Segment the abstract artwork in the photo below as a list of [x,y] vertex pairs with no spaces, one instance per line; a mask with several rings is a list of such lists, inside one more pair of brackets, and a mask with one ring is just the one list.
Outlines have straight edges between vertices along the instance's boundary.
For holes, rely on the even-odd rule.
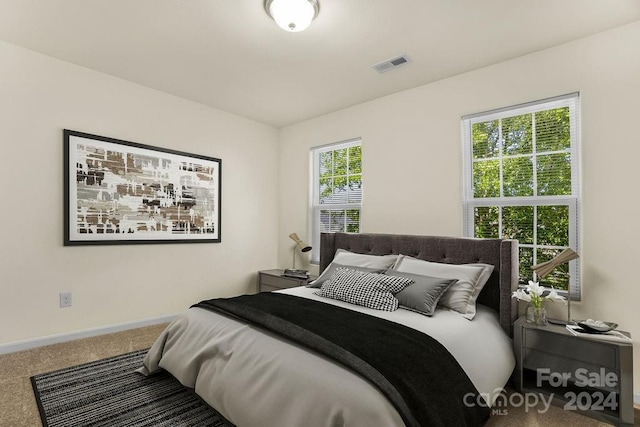
[[155,243],[177,243],[220,242],[221,200],[221,159],[150,146],[64,129],[64,205],[65,215],[64,245]]

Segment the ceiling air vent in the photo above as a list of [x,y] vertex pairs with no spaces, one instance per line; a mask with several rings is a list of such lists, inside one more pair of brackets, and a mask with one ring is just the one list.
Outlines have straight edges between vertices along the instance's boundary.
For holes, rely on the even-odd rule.
[[383,73],[391,70],[408,63],[410,59],[405,55],[401,55],[390,59],[374,65],[371,67],[380,73]]

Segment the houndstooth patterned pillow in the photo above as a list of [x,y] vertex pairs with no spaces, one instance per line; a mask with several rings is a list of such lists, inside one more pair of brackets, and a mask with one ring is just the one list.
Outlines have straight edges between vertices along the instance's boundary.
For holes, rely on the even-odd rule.
[[328,280],[323,283],[320,289],[314,293],[320,296],[343,301],[350,303],[367,307],[378,310],[389,311],[395,311],[398,307],[398,301],[392,294],[399,292],[407,286],[413,283],[412,279],[396,276],[389,276],[381,274],[363,272],[346,268],[337,268],[335,274]]

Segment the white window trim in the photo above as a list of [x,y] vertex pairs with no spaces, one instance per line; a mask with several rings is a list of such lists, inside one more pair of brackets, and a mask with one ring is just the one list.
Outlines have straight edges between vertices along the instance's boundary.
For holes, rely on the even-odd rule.
[[[461,126],[463,161],[463,232],[465,237],[474,237],[474,208],[481,206],[513,206],[568,205],[570,226],[569,246],[580,253],[580,205],[581,201],[580,186],[580,115],[579,92],[560,96],[462,117]],[[572,194],[568,196],[503,197],[475,199],[473,195],[472,156],[471,131],[473,124],[505,118],[539,111],[568,106],[574,119],[571,123],[571,146],[569,150],[571,157],[571,176]],[[576,260],[569,262],[570,287],[572,300],[580,300],[581,296],[580,276],[580,257]],[[520,244],[521,247],[535,247],[532,245]],[[534,242],[537,230],[534,222]],[[552,246],[538,245],[538,247],[555,248]],[[560,292],[566,294],[566,290]],[[502,160],[502,151],[500,158]],[[534,172],[534,181],[536,176]]]
[[[355,209],[359,209],[362,215],[362,199],[360,203],[318,204],[319,196],[319,190],[316,177],[319,177],[319,163],[318,158],[320,153],[328,152],[351,147],[363,144],[361,138],[355,138],[347,140],[310,148],[310,180],[311,186],[310,190],[309,211],[309,236],[311,236],[311,245],[312,247],[310,264],[319,264],[320,250],[320,232],[315,232],[319,227],[317,223],[320,210],[328,210],[333,209],[338,210]],[[362,224],[362,218],[360,215],[360,229]]]

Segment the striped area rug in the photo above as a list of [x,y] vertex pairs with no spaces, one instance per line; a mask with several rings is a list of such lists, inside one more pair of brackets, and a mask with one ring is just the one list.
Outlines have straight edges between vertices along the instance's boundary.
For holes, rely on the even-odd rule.
[[147,349],[35,376],[31,380],[44,427],[103,426],[113,427],[176,426],[203,427],[225,427],[229,426],[218,413],[205,403],[190,389],[183,386],[167,372],[146,377],[134,371],[142,366],[141,362],[147,351]]

